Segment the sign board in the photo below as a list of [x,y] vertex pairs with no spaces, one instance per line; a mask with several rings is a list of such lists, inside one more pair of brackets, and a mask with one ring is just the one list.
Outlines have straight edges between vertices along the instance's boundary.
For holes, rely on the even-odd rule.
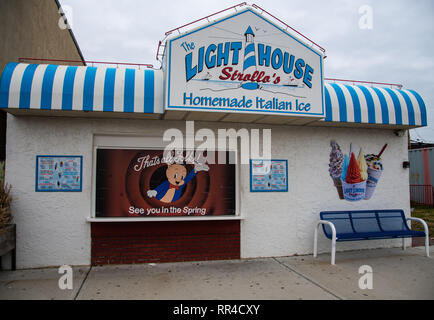
[[287,160],[280,160],[276,159],[268,160],[259,160],[252,159],[250,162],[250,192],[288,192],[288,171]]
[[[116,149],[97,149],[95,217],[141,217],[145,218],[160,217],[235,215],[235,176],[235,164],[214,164],[200,163],[184,160],[189,158],[188,152],[184,151],[183,158],[178,157],[172,159],[164,156],[164,150]],[[226,152],[225,158],[229,159],[230,152]]]
[[166,42],[167,81],[166,86],[166,110],[177,110],[250,113],[316,117],[324,117],[323,80],[323,55],[274,24],[252,9],[246,9],[237,13],[171,39]]
[[36,176],[35,191],[38,192],[82,192],[82,156],[36,156]]

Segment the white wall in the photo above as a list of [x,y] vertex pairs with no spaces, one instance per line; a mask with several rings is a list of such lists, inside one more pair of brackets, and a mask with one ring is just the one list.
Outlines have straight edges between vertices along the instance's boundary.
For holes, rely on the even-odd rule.
[[[407,160],[407,137],[395,137],[391,130],[317,127],[298,127],[262,125],[227,124],[212,122],[195,122],[195,130],[205,127],[215,130],[219,128],[272,128],[272,158],[288,159],[289,193],[249,193],[249,166],[244,164],[240,169],[240,210],[245,217],[241,225],[241,257],[280,256],[311,253],[313,245],[313,230],[321,210],[403,208],[409,215],[409,196],[408,169],[402,169],[402,161]],[[77,265],[90,264],[90,225],[85,219],[91,215],[92,192],[93,134],[133,135],[144,136],[142,145],[146,146],[146,137],[161,137],[165,129],[175,127],[185,131],[185,121],[88,119],[51,117],[15,117],[8,114],[6,179],[13,187],[12,194],[14,198],[12,208],[17,228],[17,268],[23,268],[59,265],[64,264]],[[357,154],[360,147],[367,153],[379,152],[384,143],[390,144],[383,155],[384,171],[374,196],[371,200],[353,203],[340,199],[328,173],[330,139],[335,139],[347,153],[351,142]],[[83,191],[79,193],[73,192],[47,193],[35,192],[35,165],[36,155],[63,155],[83,155]],[[367,241],[338,244],[338,249],[351,249],[400,245],[400,240]],[[329,241],[320,235],[319,251],[329,251]]]
[[[318,220],[320,211],[333,210],[393,209],[402,208],[409,215],[409,186],[408,169],[402,169],[402,162],[408,159],[407,150],[407,137],[396,137],[391,130],[335,128],[277,127],[272,130],[272,154],[274,158],[288,158],[288,171],[289,193],[249,193],[249,174],[247,169],[242,175],[243,209],[249,217],[242,222],[242,257],[277,256],[312,253],[314,228]],[[336,140],[344,152],[348,152],[352,142],[356,157],[361,146],[365,153],[378,153],[384,144],[388,142],[388,147],[382,156],[384,165],[384,170],[374,195],[371,199],[354,202],[339,199],[338,194],[328,173],[329,155],[331,150],[330,143],[332,139]],[[362,241],[342,243],[337,243],[337,250],[343,250],[401,245],[401,240],[383,240],[379,241]],[[323,252],[330,252],[330,242],[320,231],[318,251]]]

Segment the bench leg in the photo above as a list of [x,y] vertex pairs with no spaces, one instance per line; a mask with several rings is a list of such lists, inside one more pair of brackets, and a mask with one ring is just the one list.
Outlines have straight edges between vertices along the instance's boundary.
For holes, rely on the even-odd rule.
[[402,250],[406,250],[406,246],[405,241],[406,238],[402,238]]
[[334,265],[335,265],[335,260],[336,244],[336,238],[335,235],[332,239],[331,257],[331,264]]
[[408,217],[407,220],[415,221],[419,222],[423,225],[425,234],[425,244],[426,256],[429,257],[429,231],[428,227],[426,223],[423,219],[411,217]]
[[336,230],[334,226],[331,222],[327,221],[320,220],[317,224],[315,229],[314,236],[314,254],[313,252],[314,259],[317,255],[317,243],[318,233],[318,229],[321,224],[325,224],[329,225],[332,231],[332,235],[331,254],[331,264],[335,266],[335,262],[336,242]]

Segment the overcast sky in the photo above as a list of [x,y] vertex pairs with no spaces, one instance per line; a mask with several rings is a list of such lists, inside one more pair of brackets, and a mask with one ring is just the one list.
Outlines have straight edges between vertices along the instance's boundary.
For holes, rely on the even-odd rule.
[[[378,0],[374,1],[364,0],[323,0],[256,0],[248,4],[254,3],[288,24],[326,49],[325,69],[324,74],[326,78],[340,78],[404,84],[404,88],[414,89],[423,97],[428,110],[428,127],[411,130],[411,138],[434,142],[434,0]],[[159,68],[160,64],[155,58],[159,41],[164,38],[165,32],[239,3],[242,1],[179,0],[175,1],[161,0],[60,0],[61,6],[66,6],[75,37],[86,60],[150,63]],[[367,11],[359,12],[359,8],[367,4],[372,10],[372,29],[361,29],[359,25],[360,20]]]

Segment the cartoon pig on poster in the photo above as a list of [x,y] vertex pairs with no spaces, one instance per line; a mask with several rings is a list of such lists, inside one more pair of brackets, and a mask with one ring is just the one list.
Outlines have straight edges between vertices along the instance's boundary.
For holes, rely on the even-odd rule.
[[182,194],[182,191],[186,184],[194,178],[199,171],[208,171],[209,169],[208,165],[204,164],[196,163],[194,169],[187,174],[187,170],[185,166],[181,164],[168,164],[166,174],[167,180],[162,183],[157,187],[153,190],[148,190],[147,194],[150,198],[154,197],[162,202],[169,203],[174,202],[180,198]]

